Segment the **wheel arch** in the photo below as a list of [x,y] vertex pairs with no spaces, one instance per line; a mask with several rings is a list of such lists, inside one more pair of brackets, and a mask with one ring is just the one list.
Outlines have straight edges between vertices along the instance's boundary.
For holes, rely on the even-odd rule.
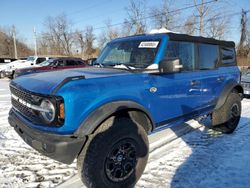
[[131,101],[114,101],[116,102],[111,102],[103,105],[98,108],[94,111],[80,124],[79,128],[75,131],[74,136],[78,137],[85,136],[89,135],[95,132],[95,131],[104,121],[112,116],[125,116],[129,115],[130,118],[140,124],[145,130],[148,133],[152,132],[152,131],[154,127],[154,122],[149,112],[141,105],[135,102]]
[[216,105],[215,110],[220,108],[225,102],[229,94],[230,93],[234,91],[238,92],[240,95],[242,99],[242,97],[244,92],[243,91],[243,87],[238,83],[234,81],[229,81],[224,87],[221,93]]

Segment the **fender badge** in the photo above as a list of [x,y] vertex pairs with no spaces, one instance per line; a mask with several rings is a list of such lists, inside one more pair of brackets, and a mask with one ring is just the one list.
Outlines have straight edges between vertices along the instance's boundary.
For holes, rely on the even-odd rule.
[[155,87],[151,87],[150,90],[151,93],[153,93],[157,92],[157,88]]

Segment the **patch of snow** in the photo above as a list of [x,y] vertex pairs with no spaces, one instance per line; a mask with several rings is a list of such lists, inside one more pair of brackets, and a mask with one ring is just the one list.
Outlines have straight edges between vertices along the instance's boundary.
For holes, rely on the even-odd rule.
[[[145,188],[188,187],[225,187],[229,188],[240,187],[249,187],[250,165],[250,100],[245,98],[242,102],[242,117],[239,126],[233,134],[229,135],[224,135],[209,129],[196,122],[197,121],[185,124],[190,130],[190,132],[176,139],[172,139],[167,132],[171,132],[178,135],[174,129],[159,133],[158,137],[150,137],[150,151],[148,163],[143,175],[135,187]],[[56,187],[62,183],[71,181],[71,187],[84,187],[77,175],[76,163],[69,165],[63,164],[43,156],[26,144],[8,124],[8,111],[10,107],[10,102],[3,102],[8,100],[9,95],[8,90],[8,84],[6,80],[0,80],[0,84],[4,97],[0,98],[0,187],[7,188],[11,187],[15,188],[24,187]]]

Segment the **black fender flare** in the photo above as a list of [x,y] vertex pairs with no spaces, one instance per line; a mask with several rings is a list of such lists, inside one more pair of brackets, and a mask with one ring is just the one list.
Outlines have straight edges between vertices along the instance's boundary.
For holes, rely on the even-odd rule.
[[147,116],[148,120],[149,119],[152,126],[150,131],[152,131],[152,130],[154,126],[153,120],[149,112],[141,105],[135,102],[131,101],[113,101],[115,102],[110,102],[103,105],[98,108],[89,115],[80,125],[78,129],[74,132],[74,136],[79,137],[86,136],[92,134],[98,127],[102,122],[108,118],[113,114],[120,111],[125,110],[137,111]]
[[215,107],[215,110],[220,109],[218,108],[222,107],[226,100],[230,92],[232,92],[234,89],[238,91],[237,92],[241,94],[242,96],[243,94],[243,88],[240,84],[235,81],[229,81],[224,87],[222,91]]

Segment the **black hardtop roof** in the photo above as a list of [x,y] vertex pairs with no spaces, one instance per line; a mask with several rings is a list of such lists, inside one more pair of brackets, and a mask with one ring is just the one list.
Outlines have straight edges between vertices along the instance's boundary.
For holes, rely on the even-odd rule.
[[185,34],[171,33],[165,33],[169,36],[170,40],[179,41],[185,41],[192,42],[203,43],[219,45],[221,46],[233,48],[235,47],[235,43],[232,41],[217,40],[213,38],[210,38],[198,36],[193,36]]
[[123,40],[129,38],[127,39],[131,39],[134,37],[138,37],[143,36],[147,37],[161,35],[168,35],[170,40],[177,41],[182,41],[191,42],[202,43],[218,45],[231,48],[235,48],[235,43],[232,41],[216,40],[218,39],[204,37],[198,36],[193,36],[185,34],[182,34],[169,32],[167,33],[162,33],[146,34],[142,34],[129,36],[120,38],[114,39],[114,41],[118,41],[122,39]]

